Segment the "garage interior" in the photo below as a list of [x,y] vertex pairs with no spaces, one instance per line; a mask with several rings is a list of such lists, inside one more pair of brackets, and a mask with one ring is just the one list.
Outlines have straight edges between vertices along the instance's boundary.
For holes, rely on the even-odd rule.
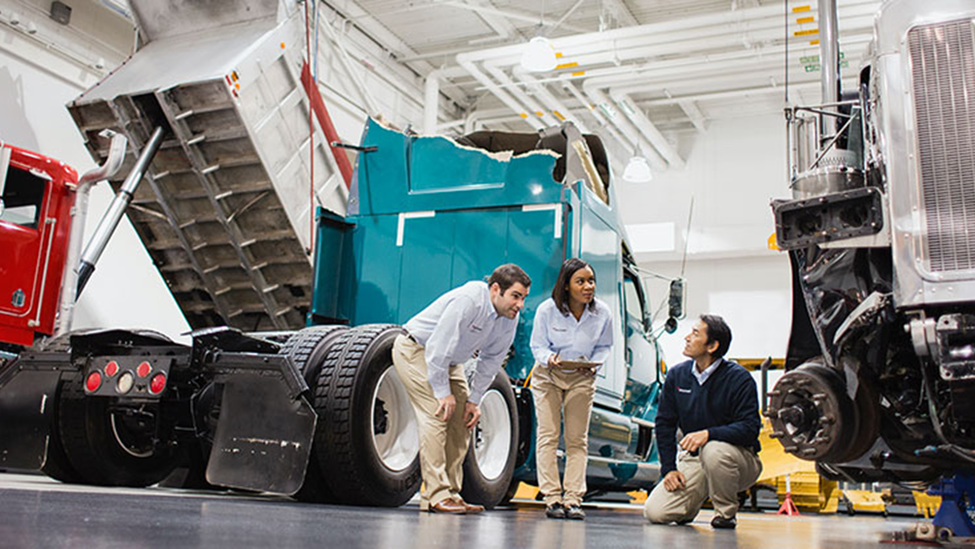
[[[970,405],[975,375],[975,240],[968,235],[975,218],[975,100],[975,8],[963,0],[549,0],[526,4],[504,0],[0,0],[0,176],[17,167],[16,147],[63,163],[67,184],[29,163],[32,177],[64,188],[60,209],[72,228],[39,214],[55,197],[24,194],[30,180],[0,178],[0,313],[14,319],[0,331],[0,545],[15,547],[414,545],[621,547],[693,543],[718,547],[856,547],[889,541],[907,544],[961,543],[975,539],[970,499],[975,448],[975,410]],[[509,260],[535,266],[534,307],[550,292],[559,264],[575,250],[591,260],[621,330],[612,358],[597,381],[584,522],[547,520],[534,479],[529,387],[533,364],[524,362],[533,304],[528,304],[504,372],[503,420],[487,418],[473,443],[491,468],[491,428],[502,428],[504,489],[481,516],[457,517],[418,512],[417,484],[397,496],[351,483],[359,453],[337,458],[322,437],[355,447],[329,417],[341,393],[317,363],[335,354],[336,368],[356,377],[396,329],[438,295]],[[709,506],[688,526],[651,525],[641,511],[659,472],[652,398],[670,367],[684,361],[685,337],[700,314],[724,316],[735,335],[727,356],[751,371],[760,395],[763,474],[742,500],[737,530],[714,531]],[[382,466],[398,472],[414,467],[417,445],[387,438],[410,429],[395,420],[410,404],[382,374],[367,405],[341,400],[348,424],[367,424]],[[158,451],[160,426],[127,445],[119,431],[144,432],[146,417],[200,438],[202,461],[174,457],[135,479],[112,469]],[[51,471],[53,446],[75,443],[67,433],[103,411],[110,418],[108,436],[130,455],[117,463],[96,449],[66,452],[69,473]],[[249,413],[266,418],[266,431],[304,441],[303,451],[269,450],[262,464],[230,456],[231,440],[253,437]],[[91,385],[98,349],[141,347],[147,356],[172,356],[157,388],[138,360],[119,351]],[[235,386],[235,380],[247,353],[286,355]],[[130,369],[149,395],[127,404],[114,381]],[[161,421],[166,402],[191,386],[188,414]],[[35,231],[38,260],[11,244]],[[90,191],[77,178],[114,162],[118,171],[94,175]],[[261,410],[252,401],[286,398],[290,404]],[[216,376],[205,382],[181,373],[199,368]],[[357,344],[364,358],[346,358]]]

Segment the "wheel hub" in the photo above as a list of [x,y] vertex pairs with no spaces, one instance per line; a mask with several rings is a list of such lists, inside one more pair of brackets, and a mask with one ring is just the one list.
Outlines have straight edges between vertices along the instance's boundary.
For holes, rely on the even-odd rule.
[[148,458],[152,456],[158,443],[155,433],[155,416],[147,411],[122,408],[111,409],[109,417],[111,432],[119,446],[123,451],[136,458]]
[[377,398],[374,405],[374,423],[373,432],[377,435],[386,434],[388,430],[388,413],[385,408],[385,402],[382,400]]
[[380,377],[373,393],[373,401],[371,409],[371,437],[377,455],[384,466],[393,471],[401,471],[411,466],[419,452],[419,435],[416,417],[404,385],[392,365],[389,365]]
[[836,372],[820,364],[810,363],[799,367],[783,376],[769,394],[769,416],[773,429],[772,438],[779,438],[786,451],[803,459],[829,461],[846,453],[854,438],[856,426],[856,411],[845,391],[845,384]]

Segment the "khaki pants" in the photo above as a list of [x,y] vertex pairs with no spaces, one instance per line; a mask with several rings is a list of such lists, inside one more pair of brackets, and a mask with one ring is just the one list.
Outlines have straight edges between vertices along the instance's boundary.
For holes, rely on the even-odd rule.
[[644,516],[653,523],[688,522],[695,518],[706,499],[710,496],[716,514],[726,518],[734,518],[738,509],[738,493],[752,487],[762,470],[761,461],[751,450],[720,441],[709,441],[699,451],[698,457],[682,451],[678,459],[677,469],[686,477],[685,488],[670,493],[664,486],[663,479],[656,485],[645,503]]
[[[546,504],[562,503],[566,505],[574,504],[579,505],[586,492],[586,478],[588,431],[595,387],[595,377],[574,371],[567,373],[538,364],[532,375],[532,392],[535,405],[537,422],[537,441],[536,456],[537,478],[540,491]],[[566,463],[564,477],[564,482],[560,483],[557,456],[562,421],[566,427],[564,432]]]
[[448,497],[459,496],[463,481],[463,462],[467,452],[470,434],[464,423],[464,413],[469,391],[462,364],[450,366],[450,389],[456,400],[456,408],[448,423],[435,416],[439,403],[428,380],[424,348],[407,336],[401,335],[395,339],[392,353],[393,363],[408,393],[414,408],[419,428],[421,473],[424,485],[421,491],[420,508],[424,510]]

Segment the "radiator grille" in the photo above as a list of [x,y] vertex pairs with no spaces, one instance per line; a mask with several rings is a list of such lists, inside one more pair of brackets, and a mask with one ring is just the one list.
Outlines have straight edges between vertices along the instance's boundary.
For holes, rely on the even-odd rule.
[[920,176],[926,231],[926,249],[931,272],[965,271],[975,269],[975,47],[975,29],[971,19],[918,27],[911,30],[908,37],[913,81]]

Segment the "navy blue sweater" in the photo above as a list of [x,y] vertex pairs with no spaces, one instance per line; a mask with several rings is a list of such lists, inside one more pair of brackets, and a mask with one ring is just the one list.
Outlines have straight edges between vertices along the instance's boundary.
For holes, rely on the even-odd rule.
[[699,385],[692,371],[695,366],[693,360],[686,361],[670,369],[667,373],[656,418],[657,440],[661,466],[661,477],[676,469],[677,438],[676,433],[678,427],[685,434],[708,429],[710,440],[716,440],[752,449],[757,453],[760,448],[758,437],[761,425],[756,385],[749,372],[736,363],[723,359],[703,385]]

